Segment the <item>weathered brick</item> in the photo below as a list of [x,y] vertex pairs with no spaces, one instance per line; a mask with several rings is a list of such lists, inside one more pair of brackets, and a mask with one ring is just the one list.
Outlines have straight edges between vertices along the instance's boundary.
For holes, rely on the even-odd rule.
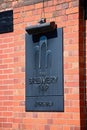
[[70,8],[66,10],[66,14],[71,14],[75,13],[79,11],[78,8],[79,7],[72,7],[74,8]]
[[66,9],[69,8],[69,3],[63,3],[62,5],[62,9]]

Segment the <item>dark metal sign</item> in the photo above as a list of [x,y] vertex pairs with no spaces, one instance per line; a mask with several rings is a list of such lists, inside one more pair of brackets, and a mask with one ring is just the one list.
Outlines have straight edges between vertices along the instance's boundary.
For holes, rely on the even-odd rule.
[[13,30],[13,10],[9,10],[9,11],[0,12],[0,33],[6,33],[14,31]]
[[58,28],[60,29],[56,29],[54,37],[51,38],[48,34],[44,35],[43,34],[37,37],[39,38],[36,39],[40,39],[38,41],[34,43],[34,38],[33,40],[32,35],[26,34],[26,111],[62,111],[64,110],[64,106],[63,101],[64,103],[63,82],[63,57],[62,32],[62,28]]

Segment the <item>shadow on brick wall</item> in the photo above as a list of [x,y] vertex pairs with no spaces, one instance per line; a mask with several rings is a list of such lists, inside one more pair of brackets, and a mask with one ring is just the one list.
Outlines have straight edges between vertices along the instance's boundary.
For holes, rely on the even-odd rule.
[[86,81],[87,73],[86,75],[87,71],[86,72],[87,65],[87,56],[86,58],[87,48],[86,42],[87,36],[86,37],[87,30],[87,26],[86,28],[87,24],[85,23],[87,23],[85,19],[85,12],[84,1],[82,1],[80,0],[80,4],[78,5],[80,5],[79,12],[79,78],[80,82],[79,82],[80,98],[80,116],[81,130],[86,130],[87,128],[87,98],[86,100],[87,96],[87,92]]

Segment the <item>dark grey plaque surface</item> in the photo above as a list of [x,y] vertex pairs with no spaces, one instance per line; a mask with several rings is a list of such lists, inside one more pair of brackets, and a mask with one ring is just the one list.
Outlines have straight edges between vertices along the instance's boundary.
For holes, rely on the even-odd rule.
[[58,28],[56,32],[56,35],[53,37],[52,38],[47,35],[43,35],[39,36],[39,40],[38,41],[34,43],[33,40],[32,35],[26,34],[26,111],[63,111],[64,109],[64,101],[63,80],[63,49],[62,32],[62,28]]
[[0,12],[0,33],[6,33],[14,31],[13,30],[13,10],[9,10],[9,11]]

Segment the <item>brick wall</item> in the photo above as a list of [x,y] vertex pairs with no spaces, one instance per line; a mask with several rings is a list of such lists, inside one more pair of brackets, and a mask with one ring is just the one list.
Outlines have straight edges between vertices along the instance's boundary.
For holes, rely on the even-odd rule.
[[[0,6],[1,11],[11,9],[13,9],[14,15],[14,32],[9,33],[0,34],[0,130],[86,130],[85,115],[86,115],[85,102],[85,88],[84,90],[85,82],[85,75],[84,71],[85,63],[85,51],[86,45],[84,48],[84,39],[82,34],[84,34],[84,25],[83,14],[81,14],[83,11],[82,7],[79,11],[79,0],[50,0],[44,2],[44,14],[42,12],[43,3],[42,2],[31,4],[25,0],[27,4],[22,0],[2,0]],[[64,112],[58,113],[60,112],[25,112],[25,26],[37,24],[38,20],[44,15],[46,18],[48,23],[50,21],[55,21],[58,27],[63,27],[63,41],[64,71]]]

